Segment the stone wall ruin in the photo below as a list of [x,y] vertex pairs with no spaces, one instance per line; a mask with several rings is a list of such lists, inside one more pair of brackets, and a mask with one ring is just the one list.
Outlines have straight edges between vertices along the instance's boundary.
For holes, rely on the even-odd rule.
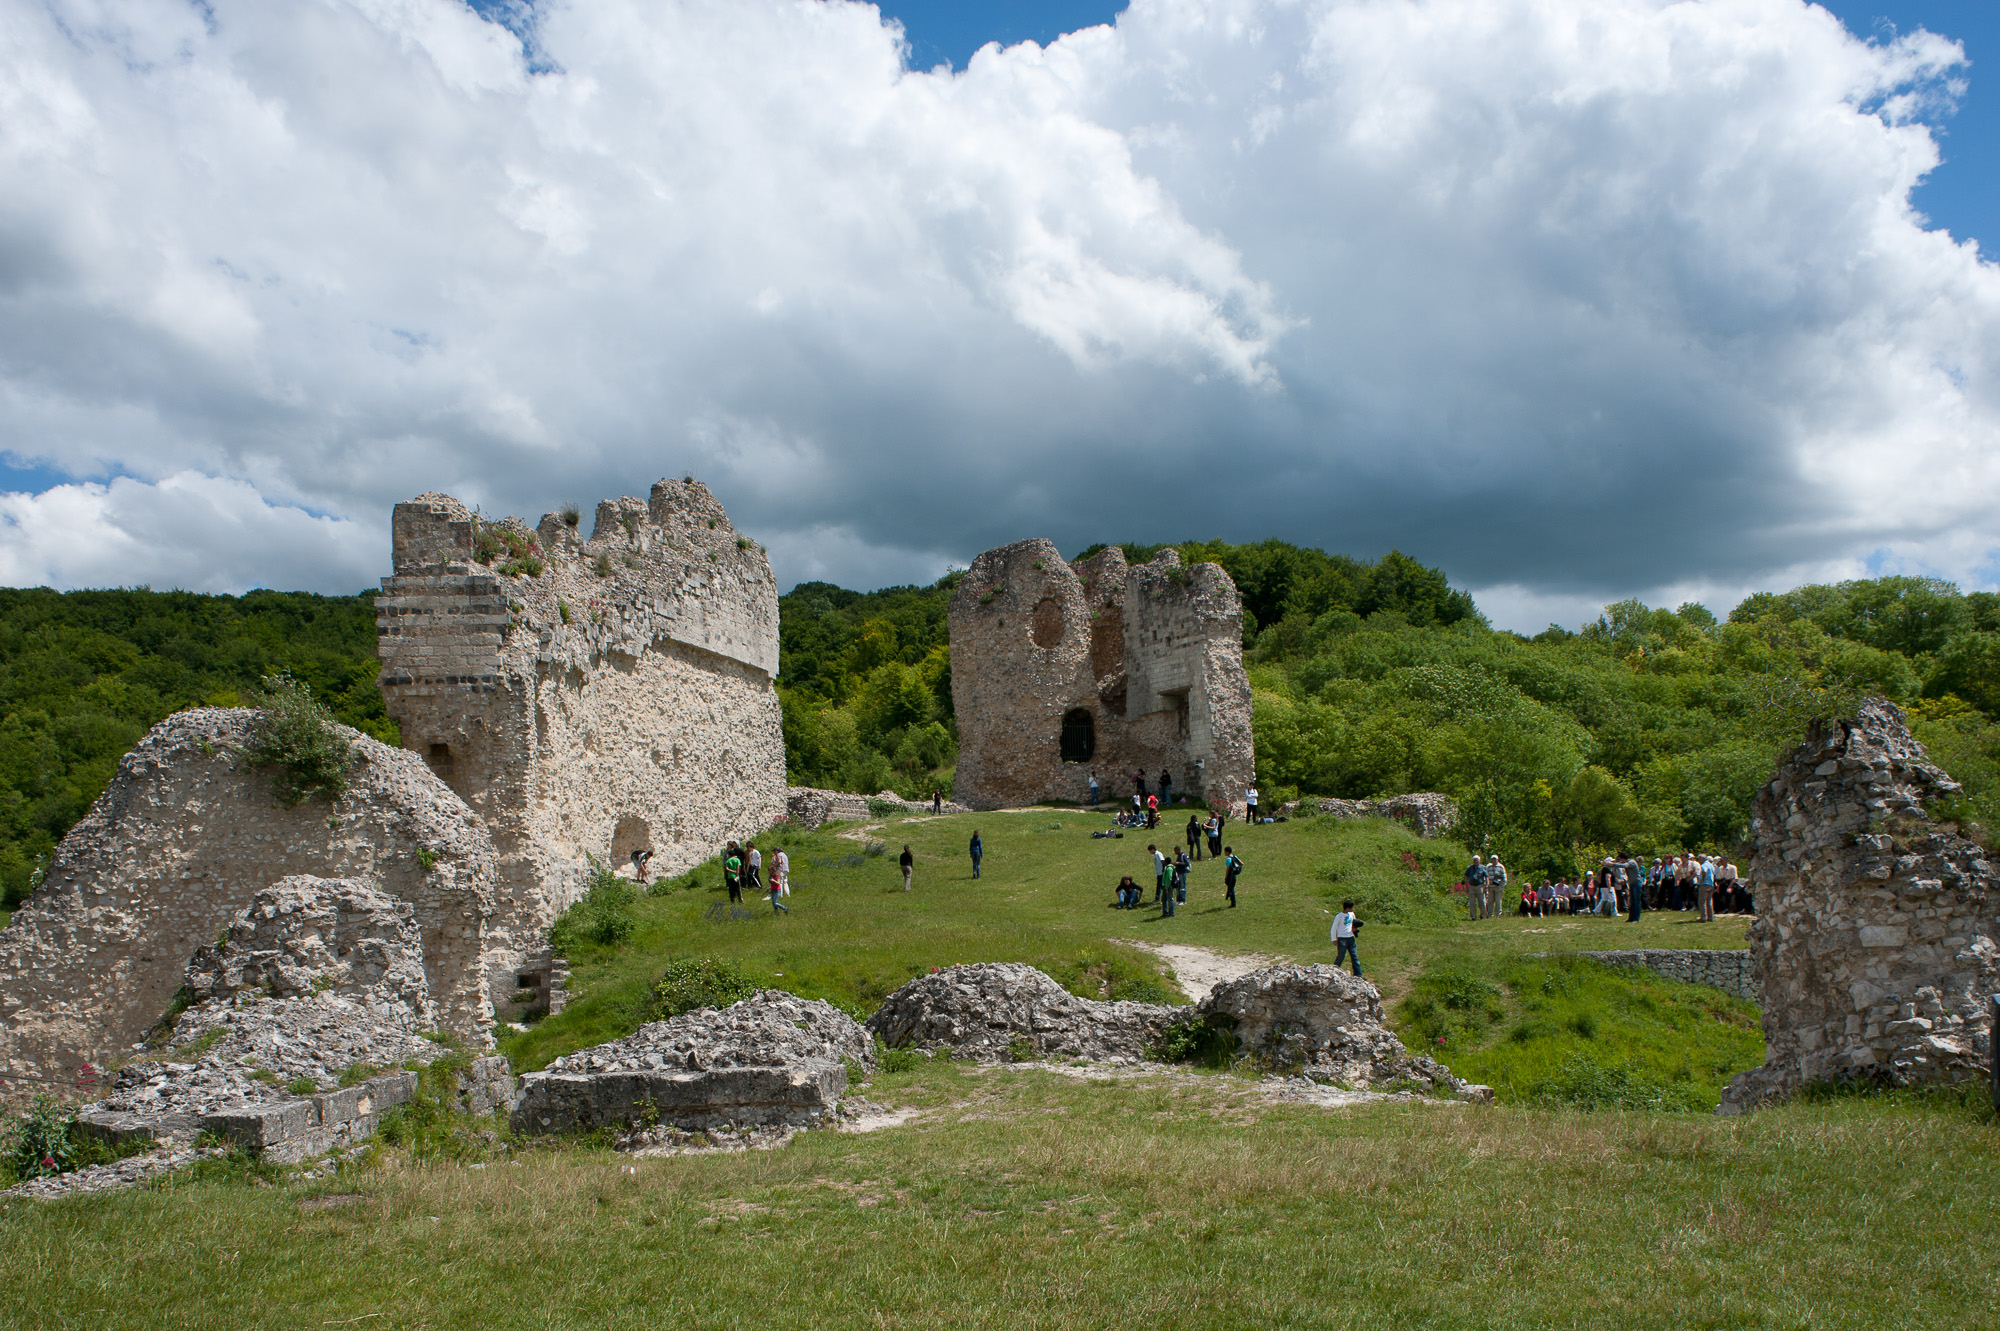
[[1242,808],[1244,790],[1254,779],[1249,685],[1242,663],[1241,598],[1226,572],[1212,562],[1185,567],[1174,549],[1134,568],[1116,546],[1071,565],[1049,540],[1037,538],[990,550],[977,558],[953,595],[949,614],[953,693],[961,743],[954,791],[961,804],[989,809],[1053,798],[1083,801],[1092,770],[1108,800],[1129,796],[1131,771],[1172,772],[1176,794]]
[[1877,697],[1862,704],[1854,717],[1818,731],[1785,759],[1774,779],[1755,798],[1752,827],[1758,845],[1752,872],[1758,909],[1748,940],[1763,1005],[1766,1065],[1736,1078],[1725,1091],[1722,1112],[1736,1113],[1814,1081],[1858,1077],[1899,1085],[1976,1076],[1993,1056],[1988,1003],[2000,985],[2000,885],[1983,848],[1928,808],[1961,788],[1929,759],[1895,706]]
[[269,776],[243,760],[255,712],[242,709],[197,709],[170,715],[125,755],[107,789],[54,851],[44,882],[0,934],[0,1068],[19,1075],[68,1077],[84,1062],[99,1064],[143,1037],[173,1001],[194,954],[215,944],[260,893],[289,874],[356,880],[403,906],[421,941],[427,1012],[448,1030],[484,1043],[493,1019],[486,993],[487,925],[496,907],[497,865],[486,830],[468,807],[415,756],[340,726],[357,754],[347,793],[333,807],[315,801],[283,809],[273,794]]
[[448,494],[427,494],[394,509],[394,570],[377,602],[382,691],[404,741],[486,821],[499,854],[500,906],[494,924],[494,994],[512,994],[539,935],[583,890],[589,855],[618,869],[636,849],[653,851],[650,873],[673,874],[707,859],[726,839],[762,830],[785,813],[784,758],[775,676],[778,664],[776,586],[763,549],[737,533],[708,488],[690,479],[659,481],[646,500],[628,497],[600,503],[588,530],[548,513],[533,530],[515,518],[486,521]]

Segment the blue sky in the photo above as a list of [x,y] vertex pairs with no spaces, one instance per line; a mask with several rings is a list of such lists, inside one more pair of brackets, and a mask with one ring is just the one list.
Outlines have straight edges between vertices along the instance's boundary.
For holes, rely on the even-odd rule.
[[[1962,42],[1971,63],[1967,91],[1954,114],[1931,121],[1940,136],[1945,163],[1917,192],[1914,200],[1936,224],[1960,239],[1977,238],[1990,257],[2000,246],[2000,102],[2000,0],[1828,0],[1824,4],[1858,36],[1875,39],[1921,27]],[[1007,45],[1028,39],[1044,44],[1075,29],[1110,22],[1126,6],[1119,0],[880,0],[883,13],[901,21],[912,47],[911,64],[923,69],[946,61],[961,71],[972,54],[990,40]]]

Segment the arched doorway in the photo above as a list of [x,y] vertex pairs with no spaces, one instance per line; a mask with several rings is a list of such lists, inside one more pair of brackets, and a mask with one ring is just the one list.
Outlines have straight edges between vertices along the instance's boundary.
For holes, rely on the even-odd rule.
[[1074,708],[1067,712],[1062,719],[1059,748],[1061,760],[1068,763],[1081,763],[1090,761],[1094,753],[1094,717],[1087,708]]

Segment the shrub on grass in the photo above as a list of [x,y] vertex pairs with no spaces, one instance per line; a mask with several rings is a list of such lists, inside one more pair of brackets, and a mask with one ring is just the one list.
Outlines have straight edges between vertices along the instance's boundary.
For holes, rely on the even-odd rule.
[[283,673],[265,677],[263,705],[252,725],[250,743],[243,755],[252,765],[274,768],[274,795],[282,806],[290,809],[313,797],[332,804],[347,792],[349,771],[357,759],[351,743],[338,732],[332,714],[312,697],[308,686]]
[[1146,1050],[1148,1057],[1167,1063],[1191,1063],[1213,1068],[1227,1067],[1237,1054],[1240,1045],[1233,1024],[1214,1024],[1188,1015],[1171,1023],[1163,1030],[1160,1040]]
[[580,942],[587,941],[609,946],[622,942],[631,936],[637,926],[632,907],[635,895],[631,885],[593,857],[589,860],[592,870],[590,882],[583,897],[569,907],[550,930],[550,946],[556,953],[565,955]]
[[669,963],[651,989],[652,1004],[658,1020],[703,1007],[726,1007],[757,992],[757,984],[734,963],[711,958],[690,958]]
[[72,1141],[73,1118],[50,1096],[41,1094],[7,1137],[4,1161],[16,1180],[23,1181],[51,1177],[71,1171],[78,1166],[77,1144]]
[[877,1069],[883,1073],[900,1073],[914,1070],[925,1056],[913,1049],[886,1047],[879,1039],[875,1043]]

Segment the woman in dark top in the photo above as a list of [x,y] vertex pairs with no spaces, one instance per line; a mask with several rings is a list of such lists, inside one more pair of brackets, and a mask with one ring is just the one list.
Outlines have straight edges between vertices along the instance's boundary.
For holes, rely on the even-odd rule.
[[914,857],[910,847],[906,844],[903,849],[899,861],[903,879],[903,891],[910,892],[913,869]]

